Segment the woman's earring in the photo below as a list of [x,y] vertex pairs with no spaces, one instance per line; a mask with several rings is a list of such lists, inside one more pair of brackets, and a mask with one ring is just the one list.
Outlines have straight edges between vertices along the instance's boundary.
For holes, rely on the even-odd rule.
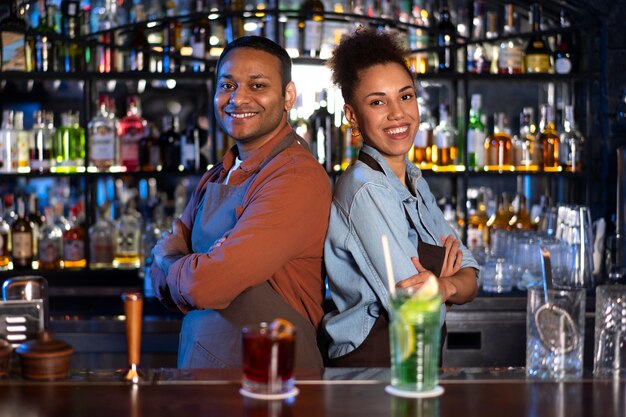
[[351,127],[351,135],[352,137],[356,137],[360,136],[360,132],[358,128],[359,127],[353,126],[355,127]]

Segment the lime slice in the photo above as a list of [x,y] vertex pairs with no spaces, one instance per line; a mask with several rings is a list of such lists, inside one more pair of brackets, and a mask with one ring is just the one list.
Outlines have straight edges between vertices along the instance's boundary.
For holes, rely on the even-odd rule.
[[412,355],[415,350],[416,346],[416,340],[414,331],[412,326],[405,321],[401,316],[398,316],[394,324],[395,330],[397,349],[399,349],[400,362],[403,362]]
[[439,286],[437,278],[432,274],[427,280],[415,293],[411,298],[413,299],[417,299],[425,301],[433,299],[439,292]]

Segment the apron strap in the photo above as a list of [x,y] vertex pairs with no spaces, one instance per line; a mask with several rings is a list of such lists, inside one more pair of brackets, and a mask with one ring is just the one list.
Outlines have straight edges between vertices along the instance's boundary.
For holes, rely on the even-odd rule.
[[[424,267],[432,272],[438,277],[440,276],[445,256],[445,248],[435,245],[433,245],[423,241],[419,233],[419,231],[412,219],[405,206],[403,205],[406,218],[412,228],[416,230],[418,239],[418,248],[417,248],[420,261]],[[378,162],[371,156],[361,151],[358,156],[359,160],[375,171],[381,172],[385,175],[384,171]],[[425,230],[428,230],[426,229],[420,218],[420,223]]]

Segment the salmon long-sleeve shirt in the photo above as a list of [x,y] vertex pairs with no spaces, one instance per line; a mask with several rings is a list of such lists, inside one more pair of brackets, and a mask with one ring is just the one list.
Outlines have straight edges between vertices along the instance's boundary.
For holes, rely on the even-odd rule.
[[[190,253],[177,260],[170,266],[167,276],[154,264],[151,271],[156,291],[169,290],[169,296],[178,309],[184,313],[196,309],[224,309],[243,291],[266,281],[297,311],[310,320],[317,329],[323,316],[322,305],[324,293],[323,248],[332,197],[329,178],[321,166],[304,146],[295,143],[276,155],[257,173],[236,212],[237,223],[226,235],[224,240],[206,253]],[[184,238],[190,248],[192,228],[203,192],[209,182],[223,183],[237,156],[236,146],[228,151],[222,162],[214,167],[202,177],[181,218]],[[260,164],[292,129],[288,124],[277,135],[243,161],[237,170],[231,172],[228,185],[239,185],[255,174]]]

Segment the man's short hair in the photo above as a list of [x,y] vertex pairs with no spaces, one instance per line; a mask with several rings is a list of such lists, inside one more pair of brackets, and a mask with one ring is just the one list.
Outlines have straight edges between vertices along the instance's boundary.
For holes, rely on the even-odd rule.
[[265,51],[266,52],[277,57],[280,61],[281,65],[281,75],[283,94],[288,83],[292,81],[291,74],[292,63],[290,57],[285,49],[276,43],[269,39],[261,36],[245,36],[236,39],[231,42],[225,47],[218,60],[216,70],[219,74],[219,70],[224,60],[231,51],[238,48],[248,48]]

